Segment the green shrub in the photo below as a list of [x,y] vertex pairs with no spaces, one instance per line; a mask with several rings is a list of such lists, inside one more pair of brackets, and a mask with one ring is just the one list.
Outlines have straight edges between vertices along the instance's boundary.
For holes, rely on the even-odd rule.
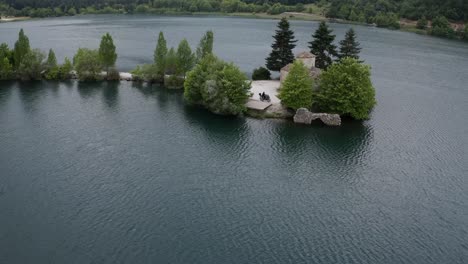
[[448,20],[443,16],[437,16],[432,22],[432,26],[431,35],[448,38],[455,38],[455,32],[451,26]]
[[98,50],[92,50],[85,48],[79,48],[73,59],[73,63],[76,71],[80,80],[95,80],[100,79],[100,75],[102,70],[102,66],[99,58],[99,54]]
[[59,68],[59,77],[61,80],[65,80],[70,78],[70,73],[73,69],[73,66],[71,62],[68,58],[69,57],[65,57],[64,62]]
[[428,22],[425,16],[424,16],[418,20],[417,23],[416,27],[419,29],[421,29],[425,30],[427,28]]
[[253,70],[252,76],[252,80],[270,80],[271,78],[271,74],[269,70],[263,67],[259,67],[259,68]]
[[139,65],[133,70],[131,72],[135,81],[142,81],[153,82],[160,81],[160,77],[158,73],[157,72],[157,66],[154,64],[145,64],[143,65]]
[[225,115],[238,115],[246,111],[245,104],[249,97],[250,84],[247,80],[246,76],[240,71],[238,67],[231,63],[227,63],[217,58],[213,55],[209,54],[198,63],[193,70],[188,73],[184,86],[184,97],[189,103],[202,105],[213,113]]
[[350,58],[344,58],[341,62],[333,64],[324,72],[320,75],[320,83],[318,92],[314,96],[314,106],[322,111],[348,116],[358,119],[368,119],[370,110],[376,105],[375,96],[375,91],[372,85],[370,77],[370,67],[359,63],[356,59]]
[[18,78],[22,80],[40,80],[42,76],[42,73],[45,69],[45,62],[44,64],[45,55],[41,51],[37,49],[33,49],[24,55],[17,71]]
[[291,67],[289,72],[287,76],[280,89],[278,97],[281,99],[281,103],[285,106],[292,109],[296,110],[303,107],[310,108],[312,104],[312,99],[313,93],[312,89],[313,81],[309,75],[309,71],[304,65],[301,61],[295,61]]

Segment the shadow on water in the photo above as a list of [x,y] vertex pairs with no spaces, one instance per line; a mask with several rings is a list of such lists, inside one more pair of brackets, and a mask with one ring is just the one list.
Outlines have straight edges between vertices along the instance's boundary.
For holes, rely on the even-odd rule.
[[0,84],[0,106],[4,104],[6,102],[8,102],[13,90],[13,88],[15,84],[15,82],[11,81],[1,81]]
[[118,106],[119,100],[119,87],[120,83],[117,81],[108,81],[110,82],[105,82],[102,86],[102,94],[104,103],[109,107],[109,108],[114,109]]
[[225,152],[237,152],[237,155],[241,155],[246,147],[249,132],[247,122],[245,118],[241,117],[223,116],[214,114],[207,110],[201,107],[188,105],[184,103],[183,106],[185,116],[188,123],[192,126],[199,128],[207,139],[207,142],[211,145],[222,148]]
[[18,92],[19,90],[19,96],[22,102],[24,110],[31,113],[36,111],[37,109],[39,99],[43,94],[47,93],[48,88],[45,86],[43,81],[30,81],[26,82],[17,82]]
[[102,89],[106,82],[92,82],[78,81],[77,84],[77,90],[79,94],[82,99],[87,99],[91,98]]
[[314,124],[309,126],[287,123],[281,123],[276,126],[276,133],[279,138],[275,147],[278,151],[294,156],[299,159],[303,159],[306,163],[310,157],[311,150],[316,155],[321,156],[320,160],[329,161],[334,164],[340,163],[345,164],[356,163],[362,161],[368,152],[368,147],[372,140],[372,130],[365,122],[345,120],[341,127],[328,127],[322,124]]

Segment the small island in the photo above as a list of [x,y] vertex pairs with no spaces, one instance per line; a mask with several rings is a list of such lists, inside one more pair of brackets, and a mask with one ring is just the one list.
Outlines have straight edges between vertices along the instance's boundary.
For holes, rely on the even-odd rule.
[[[83,81],[117,81],[121,80],[159,84],[168,89],[183,89],[183,96],[187,103],[205,108],[216,114],[223,115],[247,115],[259,118],[292,118],[295,122],[308,124],[317,119],[328,125],[341,125],[340,116],[349,117],[360,120],[369,118],[369,114],[375,104],[375,92],[370,79],[370,68],[362,63],[359,58],[360,47],[352,28],[340,43],[339,51],[333,43],[335,37],[326,22],[322,22],[309,43],[310,51],[302,51],[294,57],[293,52],[297,41],[287,19],[283,17],[278,24],[271,53],[266,60],[266,68],[262,67],[254,70],[251,81],[236,65],[220,60],[213,52],[214,35],[212,31],[206,31],[194,52],[185,38],[176,47],[169,48],[163,32],[159,33],[152,63],[137,66],[131,73],[117,71],[115,66],[118,57],[112,36],[108,33],[103,35],[98,49],[79,48],[71,61],[67,57],[62,64],[58,64],[54,51],[50,48],[47,58],[42,51],[30,47],[29,39],[22,28],[12,51],[6,43],[0,44],[0,79],[25,81],[46,79],[58,81],[72,79]],[[280,78],[271,80],[271,72],[278,72]]]

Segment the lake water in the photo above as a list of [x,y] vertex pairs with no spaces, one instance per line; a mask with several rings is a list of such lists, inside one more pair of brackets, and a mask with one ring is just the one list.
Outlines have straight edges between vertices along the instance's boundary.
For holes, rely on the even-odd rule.
[[[468,263],[468,171],[467,167],[468,67],[468,44],[402,32],[355,26],[363,50],[362,57],[371,66],[378,104],[369,120],[364,122],[347,121],[339,128],[296,125],[289,121],[218,117],[203,110],[185,105],[180,92],[170,92],[160,87],[123,83],[32,82],[28,83],[0,82],[0,263],[366,263]],[[120,70],[129,70],[137,64],[151,61],[157,33],[163,29],[170,45],[175,45],[185,36],[194,47],[205,30],[212,29],[215,34],[215,52],[224,59],[234,61],[247,73],[264,63],[277,21],[216,17],[103,16],[105,15],[37,20],[0,24],[0,41],[13,45],[20,27],[25,29],[32,46],[46,50],[53,47],[60,59],[72,55],[78,47],[98,47],[100,36],[107,31],[113,35],[119,55],[118,63]],[[297,51],[305,49],[312,33],[318,26],[317,22],[291,21],[299,41]],[[339,40],[350,25],[332,24]]]

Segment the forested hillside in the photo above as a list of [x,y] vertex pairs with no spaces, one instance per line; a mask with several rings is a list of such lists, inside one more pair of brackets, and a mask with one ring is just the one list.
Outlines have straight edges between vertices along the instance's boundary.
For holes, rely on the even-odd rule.
[[468,21],[468,0],[328,0],[331,3],[328,15],[332,17],[358,21],[359,20],[370,20],[368,19],[383,14],[389,14],[408,19],[417,20],[423,17],[430,19],[436,18],[438,16],[443,16],[454,21]]
[[[50,9],[32,15],[62,15],[54,13],[62,12],[66,15],[70,8],[74,8],[76,12],[85,11],[89,7],[99,10],[106,8],[108,12],[112,11],[119,12],[134,12],[139,5],[141,10],[145,8],[164,9],[170,9],[174,11],[201,12],[219,11],[224,12],[268,12],[276,2],[278,11],[294,11],[283,6],[294,6],[298,4],[318,3],[329,6],[328,17],[364,22],[374,22],[375,19],[379,20],[401,18],[416,20],[424,17],[432,19],[438,16],[443,16],[453,21],[468,21],[468,0],[0,0],[0,12],[5,15],[16,12],[22,15],[28,15],[26,11],[41,8]],[[278,4],[282,5],[282,9],[278,9]]]

